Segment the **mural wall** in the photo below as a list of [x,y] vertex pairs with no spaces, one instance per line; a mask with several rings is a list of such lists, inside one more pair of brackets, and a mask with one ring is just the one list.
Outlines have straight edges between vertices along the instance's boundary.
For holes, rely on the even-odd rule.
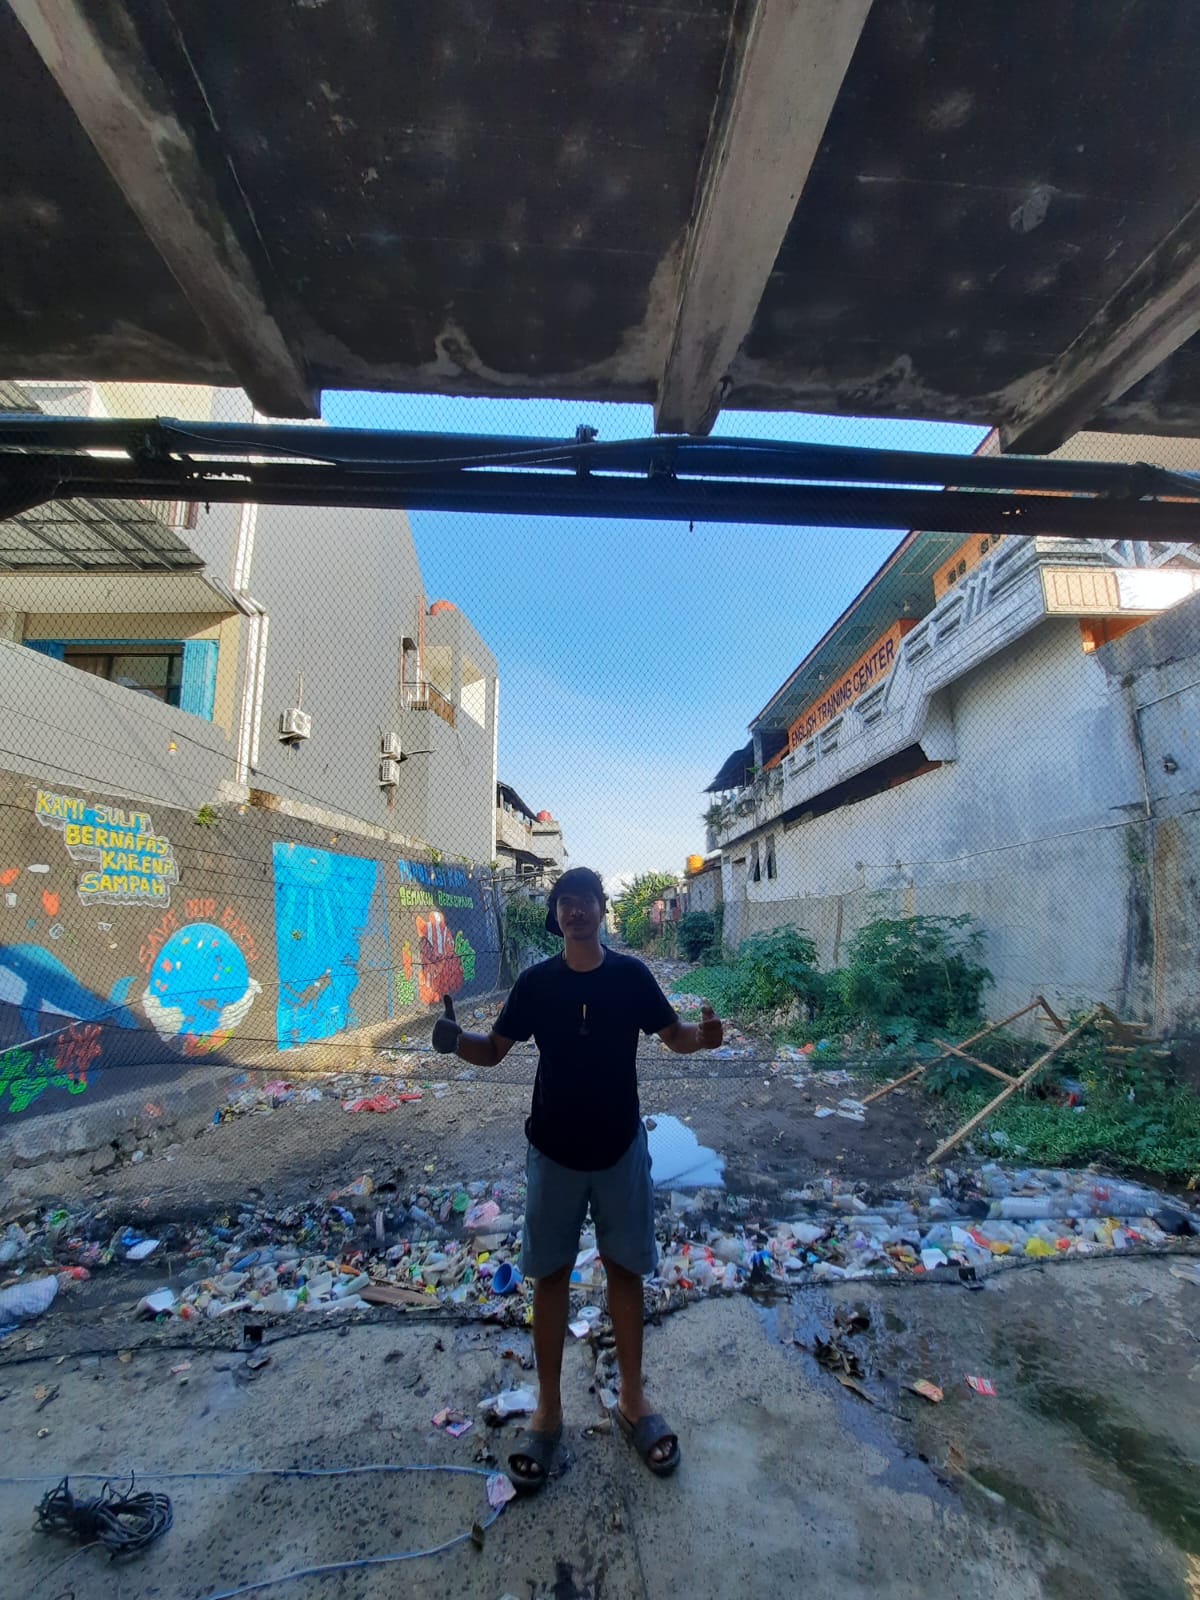
[[401,858],[398,862],[400,907],[412,913],[413,933],[403,941],[400,964],[394,978],[395,999],[399,1008],[438,1005],[444,995],[468,997],[489,992],[497,986],[499,969],[499,945],[496,908],[489,876],[475,874],[465,867]]
[[[391,966],[383,870],[379,861],[297,844],[275,842],[273,849],[275,893],[275,931],[279,978],[277,1027],[279,1049],[285,1050],[390,1016],[387,974]],[[383,974],[381,1016],[378,974]]]
[[475,996],[496,986],[499,961],[495,908],[487,871],[387,853],[379,844],[258,809],[234,805],[192,814],[38,785],[16,775],[0,773],[0,1121],[151,1085],[195,1066],[197,1057],[256,1061],[358,1028],[412,1019],[440,1003],[441,995]]

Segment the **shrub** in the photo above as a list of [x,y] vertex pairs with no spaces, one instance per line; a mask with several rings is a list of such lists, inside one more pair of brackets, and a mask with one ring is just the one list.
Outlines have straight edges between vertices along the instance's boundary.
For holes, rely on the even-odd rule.
[[711,1000],[721,1012],[747,1014],[777,1010],[796,1000],[810,1007],[818,1006],[824,987],[821,974],[816,970],[816,946],[810,938],[796,929],[782,929],[769,934],[755,935],[743,942],[734,961],[702,969],[689,977],[688,986]]
[[737,1009],[741,1011],[772,1010],[788,1005],[794,999],[813,1006],[819,1002],[823,985],[816,967],[817,953],[814,941],[801,931],[794,929],[780,929],[768,934],[757,934],[745,940],[739,948],[734,967],[737,978]]
[[879,919],[862,927],[849,941],[847,966],[836,975],[836,994],[847,1022],[867,1025],[892,1038],[917,1038],[979,1018],[982,989],[994,980],[979,960],[983,936],[968,916]]
[[690,961],[700,961],[711,952],[715,943],[717,931],[714,916],[708,912],[696,911],[685,914],[678,923],[677,937],[680,951],[684,958]]

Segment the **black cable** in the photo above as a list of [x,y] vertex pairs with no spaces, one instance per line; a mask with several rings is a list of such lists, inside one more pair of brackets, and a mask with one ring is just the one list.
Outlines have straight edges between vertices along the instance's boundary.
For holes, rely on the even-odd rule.
[[173,1514],[171,1503],[167,1496],[147,1491],[133,1493],[135,1480],[131,1478],[128,1492],[118,1492],[107,1480],[96,1497],[78,1498],[69,1490],[69,1478],[65,1477],[56,1488],[47,1492],[37,1508],[37,1529],[44,1533],[75,1538],[85,1544],[101,1544],[113,1559],[141,1553],[165,1534],[172,1526]]

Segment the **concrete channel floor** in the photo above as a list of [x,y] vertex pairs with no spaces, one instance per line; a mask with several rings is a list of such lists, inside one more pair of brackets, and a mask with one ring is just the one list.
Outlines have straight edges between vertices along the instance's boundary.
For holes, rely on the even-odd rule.
[[[1200,1288],[1170,1273],[1171,1259],[1091,1259],[996,1275],[983,1291],[857,1283],[760,1305],[743,1296],[705,1300],[647,1330],[647,1370],[651,1391],[682,1435],[685,1463],[672,1481],[651,1479],[620,1435],[581,1436],[600,1414],[587,1346],[571,1343],[565,1367],[571,1465],[541,1496],[508,1507],[477,1550],[469,1541],[435,1557],[257,1590],[300,1600],[459,1600],[715,1600],[794,1596],[942,1600],[1198,1600],[1200,1579]],[[505,1457],[519,1428],[490,1431],[481,1420],[458,1442],[432,1429],[431,1415],[448,1403],[475,1415],[480,1397],[531,1378],[503,1351],[528,1351],[528,1337],[493,1327],[392,1318],[267,1340],[271,1361],[246,1382],[240,1352],[169,1348],[125,1309],[96,1317],[77,1344],[103,1354],[56,1356],[53,1312],[39,1326],[45,1346],[0,1368],[0,1440],[5,1478],[47,1473],[42,1483],[0,1483],[1,1595],[36,1600],[195,1600],[305,1566],[436,1544],[465,1530],[486,1510],[483,1478],[435,1473],[309,1479],[157,1478],[155,1468],[183,1473],[252,1466],[342,1466],[384,1462],[471,1465],[482,1447]],[[175,1527],[147,1554],[119,1567],[92,1549],[54,1570],[72,1548],[32,1531],[34,1503],[59,1473],[130,1470],[174,1499]],[[843,1338],[858,1354],[873,1406],[844,1389],[801,1347],[831,1328],[839,1306],[867,1312],[870,1329]],[[943,1385],[945,1403],[931,1406],[902,1387],[920,1375]],[[999,1395],[983,1399],[964,1385],[969,1371],[993,1378]],[[59,1390],[37,1410],[36,1386]]]

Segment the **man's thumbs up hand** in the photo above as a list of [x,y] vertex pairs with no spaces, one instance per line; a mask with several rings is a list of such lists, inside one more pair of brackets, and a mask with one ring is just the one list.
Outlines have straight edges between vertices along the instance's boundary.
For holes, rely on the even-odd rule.
[[433,1029],[432,1042],[435,1051],[442,1054],[455,1054],[462,1029],[456,1021],[452,997],[448,993],[443,996],[444,1006],[444,1015],[438,1019]]
[[723,1026],[709,1003],[705,1001],[701,1010],[701,1020],[698,1026],[699,1041],[701,1049],[716,1049],[723,1043]]

